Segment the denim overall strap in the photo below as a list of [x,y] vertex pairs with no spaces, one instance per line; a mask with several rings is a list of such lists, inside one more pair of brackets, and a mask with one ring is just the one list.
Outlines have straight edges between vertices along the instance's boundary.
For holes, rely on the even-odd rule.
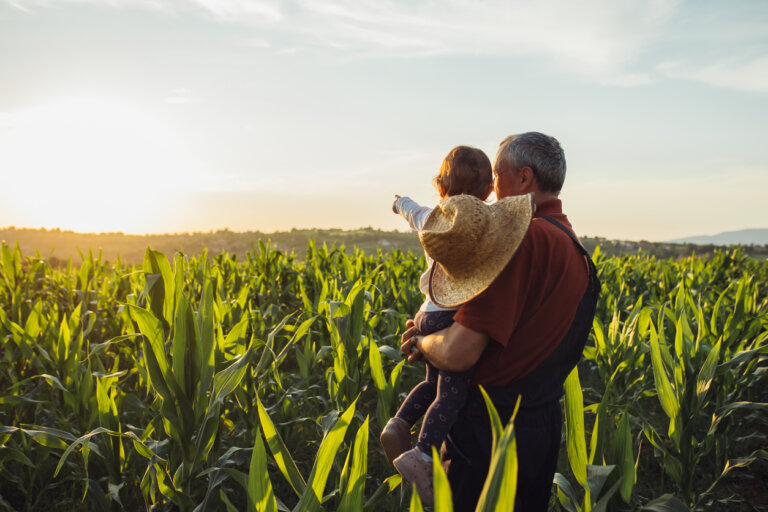
[[[578,240],[564,225],[549,217],[541,217],[567,233],[584,256],[589,270],[589,281],[568,331],[556,348],[533,372],[504,386],[485,388],[504,424],[509,420],[519,396],[522,402],[515,423],[519,464],[516,509],[529,511],[546,510],[561,441],[562,415],[559,400],[563,393],[563,386],[565,379],[578,362],[589,335],[601,286],[591,257]],[[477,386],[472,386],[468,398],[443,447],[443,458],[453,493],[454,508],[457,512],[473,510],[478,499],[490,464],[491,434],[485,403]]]

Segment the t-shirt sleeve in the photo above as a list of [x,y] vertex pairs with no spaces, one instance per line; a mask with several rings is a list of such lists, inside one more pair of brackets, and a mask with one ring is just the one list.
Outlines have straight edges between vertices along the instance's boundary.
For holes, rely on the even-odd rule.
[[489,338],[504,346],[508,343],[520,321],[523,310],[524,302],[532,285],[531,281],[532,251],[530,245],[530,240],[526,240],[507,266],[498,277],[483,293],[466,303],[462,305],[454,317],[454,321],[472,330],[486,334]]

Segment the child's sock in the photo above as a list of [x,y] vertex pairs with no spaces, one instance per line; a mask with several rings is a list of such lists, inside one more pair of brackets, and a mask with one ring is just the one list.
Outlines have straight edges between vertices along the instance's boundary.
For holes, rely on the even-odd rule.
[[430,463],[432,462],[432,456],[427,453],[419,449],[419,451],[423,460]]

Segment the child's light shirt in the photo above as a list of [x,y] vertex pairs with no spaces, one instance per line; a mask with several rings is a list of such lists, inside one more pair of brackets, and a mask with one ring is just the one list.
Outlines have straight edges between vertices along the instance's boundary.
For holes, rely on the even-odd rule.
[[[401,197],[395,201],[395,208],[400,215],[406,220],[411,228],[417,231],[421,230],[432,208],[422,206],[408,197]],[[420,311],[428,312],[441,311],[453,311],[459,308],[446,308],[438,306],[433,302],[429,293],[429,277],[434,261],[425,251],[425,256],[427,263],[427,270],[421,275],[419,285],[420,290],[425,296],[425,300],[420,307]]]

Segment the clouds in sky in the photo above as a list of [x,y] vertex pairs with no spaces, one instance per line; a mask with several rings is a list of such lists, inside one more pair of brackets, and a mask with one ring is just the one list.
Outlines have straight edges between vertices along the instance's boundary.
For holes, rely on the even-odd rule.
[[185,88],[175,88],[164,100],[165,102],[171,104],[181,104],[196,103],[200,101],[200,98],[196,97],[189,89]]
[[[146,9],[174,15],[192,14],[250,29],[254,34],[242,40],[243,45],[283,53],[305,49],[330,52],[350,58],[421,58],[447,55],[530,56],[589,82],[614,86],[643,86],[664,77],[693,80],[720,87],[763,92],[768,91],[768,59],[763,57],[768,44],[765,9],[757,9],[764,14],[735,26],[723,23],[720,17],[703,15],[714,7],[708,2],[686,3],[679,0],[629,0],[625,1],[597,0],[574,2],[563,0],[482,1],[454,0],[415,2],[403,0],[5,0],[9,5],[29,11],[64,4],[79,4],[118,9]],[[737,37],[751,37],[752,46],[764,50],[747,55],[729,53],[728,45],[710,53],[706,61],[690,59],[691,55],[680,55],[674,61],[653,55],[664,55],[667,42],[698,44],[713,34]]]
[[[592,233],[663,238],[688,235],[687,226],[716,217],[743,226],[747,219],[765,218],[765,206],[757,199],[734,220],[707,202],[765,189],[764,111],[768,92],[768,1],[746,0],[726,4],[715,0],[418,0],[0,0],[0,76],[11,78],[0,82],[0,169],[15,169],[15,173],[0,173],[0,205],[18,197],[17,212],[38,208],[16,192],[32,177],[51,186],[45,198],[55,220],[18,220],[15,224],[42,225],[64,221],[57,210],[72,210],[62,189],[79,175],[115,219],[125,208],[111,198],[114,190],[139,199],[143,211],[161,207],[160,191],[183,188],[185,213],[159,214],[133,230],[270,227],[352,225],[402,226],[389,210],[392,193],[404,193],[426,203],[436,200],[429,180],[450,146],[471,143],[492,154],[503,135],[531,129],[552,133],[567,147],[572,220]],[[299,215],[304,204],[316,205],[327,217]],[[172,224],[193,210],[202,224]],[[685,209],[679,232],[665,218]],[[201,206],[210,193],[216,197],[216,214]],[[616,225],[611,229],[603,218],[608,202]],[[649,206],[645,195],[656,197],[652,214],[637,215]],[[726,176],[722,183],[702,176]],[[106,229],[132,230],[123,224]]]
[[768,93],[768,57],[759,57],[752,59],[733,59],[713,62],[698,67],[678,62],[668,62],[660,65],[659,70],[671,77],[698,81],[718,87],[754,92]]

